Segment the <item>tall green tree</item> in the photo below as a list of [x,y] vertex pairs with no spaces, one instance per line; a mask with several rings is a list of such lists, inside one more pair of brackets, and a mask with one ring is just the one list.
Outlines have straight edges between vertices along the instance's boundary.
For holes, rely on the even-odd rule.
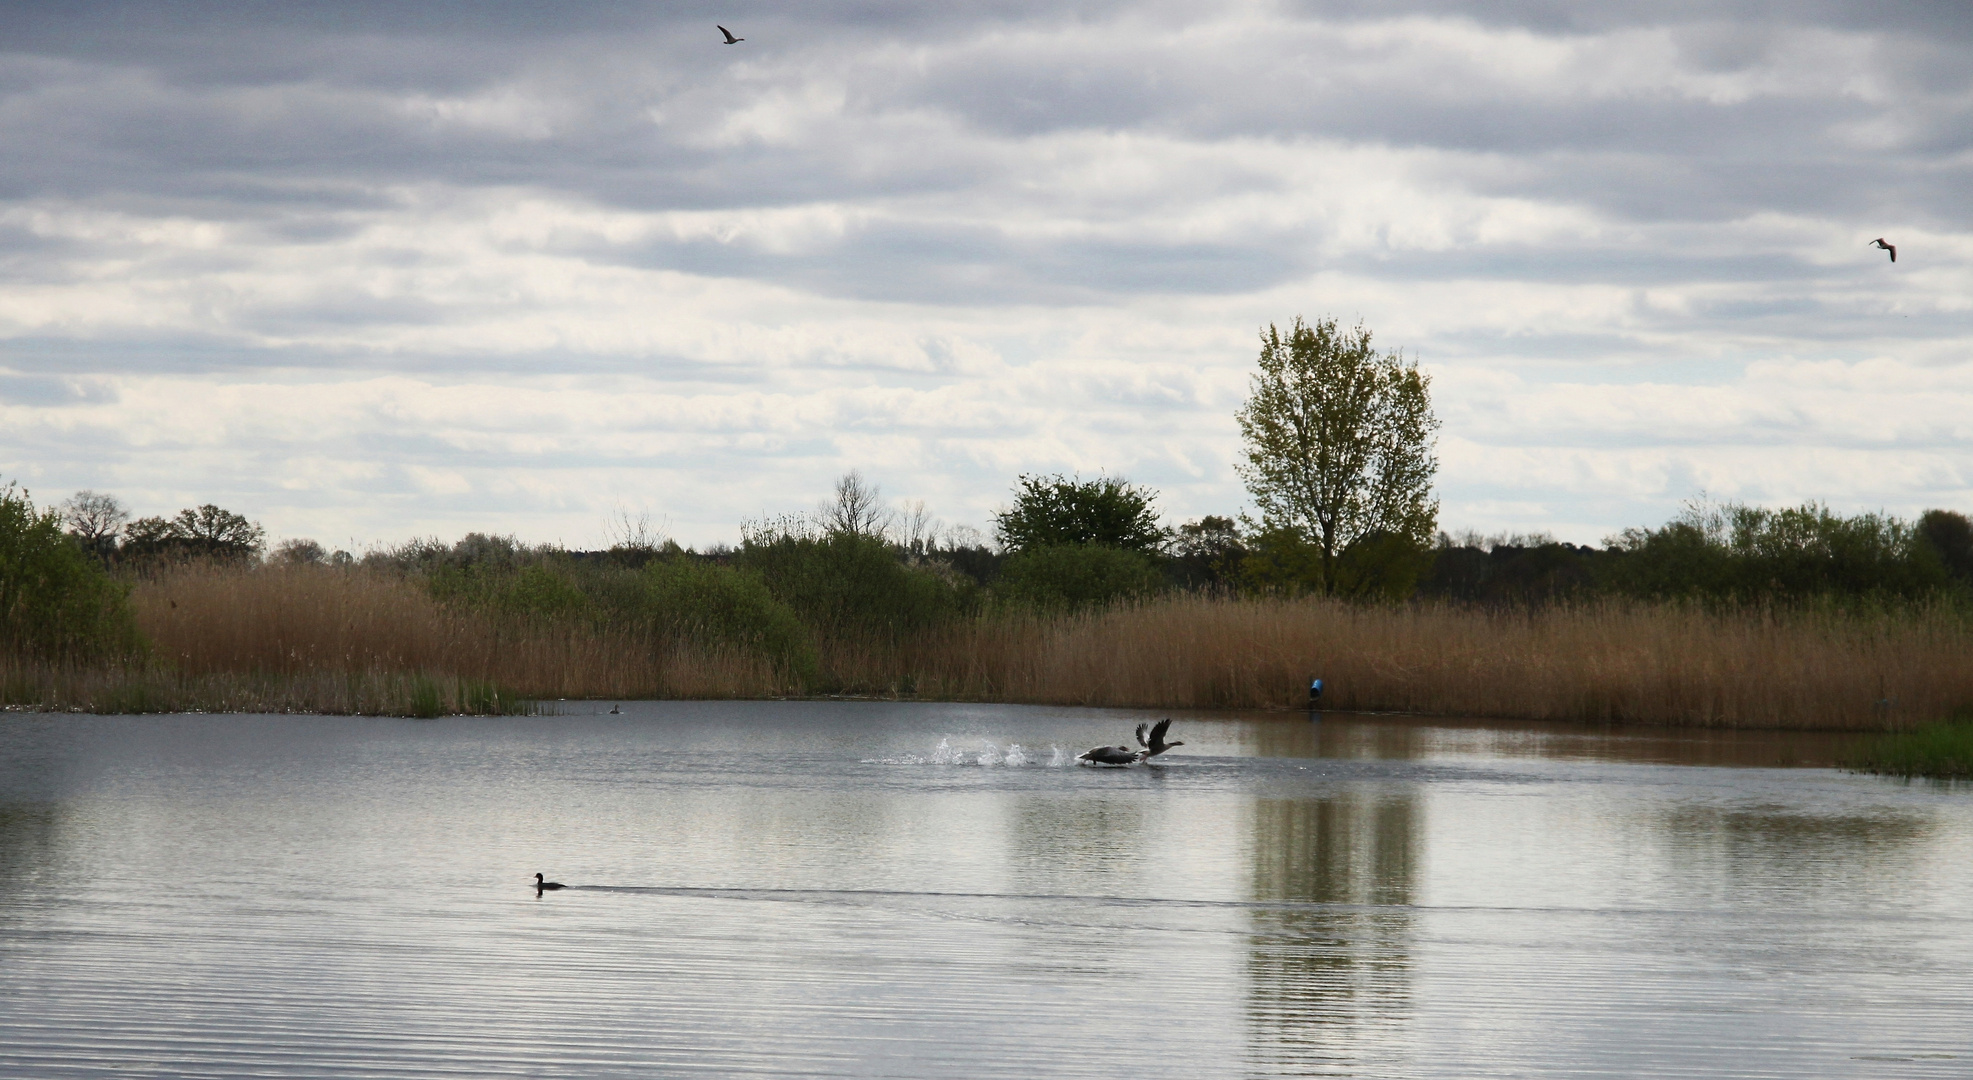
[[1245,446],[1239,471],[1268,531],[1291,531],[1314,550],[1318,580],[1309,583],[1328,595],[1356,591],[1344,557],[1354,548],[1389,547],[1395,540],[1423,552],[1435,534],[1438,504],[1431,487],[1437,467],[1428,377],[1396,353],[1377,354],[1366,327],[1340,330],[1332,318],[1305,324],[1298,316],[1287,336],[1272,325],[1262,334],[1258,373],[1253,377],[1249,399],[1237,415]]

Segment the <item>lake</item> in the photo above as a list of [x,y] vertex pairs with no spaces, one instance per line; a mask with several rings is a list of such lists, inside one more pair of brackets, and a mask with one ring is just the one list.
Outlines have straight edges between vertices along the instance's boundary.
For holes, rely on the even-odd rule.
[[[1179,714],[1170,736],[1186,743],[1150,766],[1090,770],[1066,760],[1163,712],[864,702],[636,703],[611,716],[584,702],[538,718],[413,720],[275,716],[0,716],[0,1077],[843,1076],[876,1077],[1966,1077],[1973,1074],[1973,789],[1849,775],[1827,768],[1843,742],[1834,736],[1620,730],[1329,714]],[[537,895],[537,870],[569,888]]]

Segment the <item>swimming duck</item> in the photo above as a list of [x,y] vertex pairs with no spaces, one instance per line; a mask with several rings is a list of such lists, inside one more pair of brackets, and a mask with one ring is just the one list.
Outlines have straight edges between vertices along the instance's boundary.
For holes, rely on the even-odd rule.
[[564,884],[557,882],[545,881],[542,873],[538,872],[536,875],[536,883],[538,892],[546,890],[558,890],[566,888]]

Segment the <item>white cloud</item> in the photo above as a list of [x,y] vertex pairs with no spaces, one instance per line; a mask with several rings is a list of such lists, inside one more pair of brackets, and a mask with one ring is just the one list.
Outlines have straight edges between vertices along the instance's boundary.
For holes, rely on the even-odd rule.
[[[808,505],[851,466],[948,519],[984,524],[1018,472],[1110,470],[1159,487],[1174,518],[1239,508],[1234,422],[1261,325],[1304,315],[1359,319],[1432,370],[1444,427],[1444,524],[1553,532],[1580,541],[1662,518],[1698,490],[1771,502],[1821,497],[1853,510],[1973,504],[1964,450],[1973,403],[1973,234],[1968,218],[1973,53],[1960,35],[1812,20],[1684,22],[1639,6],[1608,26],[1561,28],[1479,7],[1366,17],[1255,4],[1205,10],[1149,4],[964,13],[877,28],[816,5],[763,11],[746,47],[712,47],[696,23],[594,24],[603,9],[569,8],[568,29],[428,40],[259,29],[249,6],[214,48],[48,33],[0,59],[0,276],[0,469],[57,498],[78,487],[116,491],[146,513],[217,500],[289,535],[387,540],[481,529],[590,544],[619,505],[649,507],[688,543],[729,539],[746,515]],[[1901,246],[1895,267],[1862,242],[1883,233]]]

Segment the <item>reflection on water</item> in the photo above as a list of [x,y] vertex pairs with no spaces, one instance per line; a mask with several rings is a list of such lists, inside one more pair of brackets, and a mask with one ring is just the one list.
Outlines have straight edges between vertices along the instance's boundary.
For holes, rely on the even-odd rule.
[[[1630,732],[1542,725],[1270,714],[1178,717],[1182,748],[1151,766],[1099,771],[1067,764],[1074,750],[1124,739],[1145,714],[1125,711],[800,702],[633,705],[624,715],[424,721],[292,717],[0,718],[0,1077],[632,1076],[1187,1077],[1965,1076],[1973,1059],[1973,792],[1781,766],[1827,760],[1838,739],[1782,734]],[[571,887],[537,897],[536,870]]]
[[1315,907],[1255,908],[1249,948],[1247,1005],[1250,1061],[1260,1072],[1302,1074],[1342,1070],[1390,1055],[1392,1030],[1410,1010],[1410,951],[1417,865],[1418,803],[1408,792],[1378,787],[1323,798],[1255,800],[1253,824],[1253,896],[1256,901],[1286,901]]

